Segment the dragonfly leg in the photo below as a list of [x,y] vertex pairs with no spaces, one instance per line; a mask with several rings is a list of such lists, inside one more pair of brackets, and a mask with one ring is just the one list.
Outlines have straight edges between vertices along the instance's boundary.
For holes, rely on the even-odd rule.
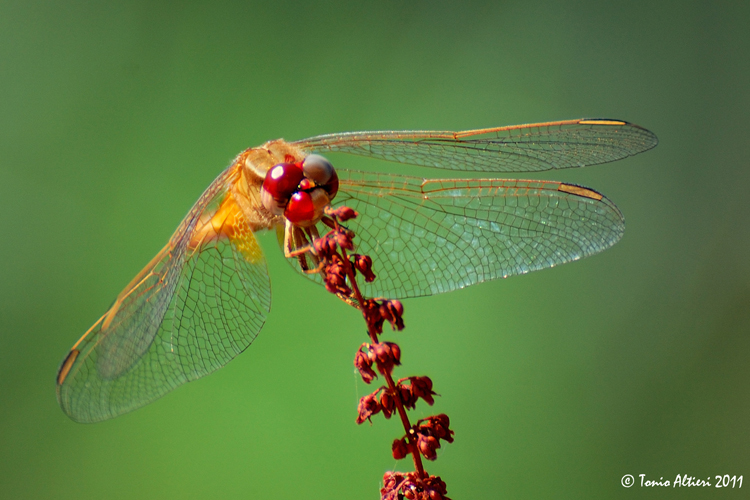
[[301,271],[306,274],[316,274],[321,272],[323,265],[316,253],[314,246],[311,242],[318,238],[319,234],[316,228],[303,229],[287,221],[285,226],[284,241],[284,253],[286,258],[297,258]]
[[299,228],[288,221],[286,221],[284,236],[284,254],[286,258],[293,258],[298,257],[314,250],[305,237],[304,233]]

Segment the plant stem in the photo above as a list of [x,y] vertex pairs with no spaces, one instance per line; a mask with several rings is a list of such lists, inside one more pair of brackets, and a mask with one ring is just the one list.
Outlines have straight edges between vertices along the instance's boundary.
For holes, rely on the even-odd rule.
[[[410,423],[401,399],[400,391],[398,391],[390,372],[386,371],[383,375],[392,394],[409,443],[411,452],[416,470],[420,478],[426,478],[427,476],[424,470],[416,439],[411,431],[412,427]],[[356,281],[354,272],[345,249],[340,247],[344,267],[359,306],[360,310],[363,308],[364,300]],[[376,330],[368,323],[368,333],[372,342],[379,343]]]

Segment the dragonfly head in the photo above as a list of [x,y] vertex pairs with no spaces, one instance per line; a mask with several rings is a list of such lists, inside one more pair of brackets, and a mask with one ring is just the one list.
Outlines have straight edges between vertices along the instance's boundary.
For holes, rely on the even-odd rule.
[[264,179],[261,190],[261,200],[265,207],[275,215],[284,215],[289,221],[298,226],[307,227],[315,224],[322,217],[324,210],[335,196],[338,190],[339,180],[334,168],[328,160],[319,155],[311,154],[300,162],[292,163],[279,163],[269,169]]

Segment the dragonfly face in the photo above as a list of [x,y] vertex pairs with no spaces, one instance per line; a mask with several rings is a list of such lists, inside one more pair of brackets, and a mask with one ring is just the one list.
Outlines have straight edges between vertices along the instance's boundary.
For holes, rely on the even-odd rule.
[[293,266],[309,278],[322,284],[311,252],[297,253],[323,228],[320,219],[326,206],[345,204],[361,214],[349,225],[356,235],[357,251],[374,258],[377,280],[359,284],[363,294],[398,299],[442,293],[485,281],[550,267],[597,253],[616,243],[625,229],[622,214],[612,202],[594,190],[561,182],[488,178],[468,179],[430,179],[335,169],[317,153],[342,152],[430,167],[496,173],[551,170],[606,163],[650,149],[658,143],[656,137],[647,130],[620,120],[585,119],[458,132],[411,131],[357,132],[325,135],[294,142],[276,140],[243,152],[203,193],[166,245],[117,297],[113,305],[72,347],[57,373],[57,396],[62,409],[75,421],[94,422],[111,418],[147,404],[180,385],[219,369],[250,345],[262,327],[270,307],[270,285],[265,260],[253,233],[276,228],[283,248]]

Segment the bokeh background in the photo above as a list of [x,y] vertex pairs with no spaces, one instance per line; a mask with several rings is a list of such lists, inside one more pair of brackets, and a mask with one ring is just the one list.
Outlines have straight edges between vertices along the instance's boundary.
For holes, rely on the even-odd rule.
[[[365,335],[359,315],[295,273],[283,260],[271,235],[263,236],[275,295],[270,319],[253,346],[225,368],[131,414],[96,425],[76,425],[58,409],[53,376],[67,350],[164,243],[200,193],[240,150],[279,137],[296,139],[327,132],[374,129],[459,129],[582,117],[618,117],[648,127],[661,139],[655,151],[612,164],[539,176],[591,186],[613,199],[628,219],[624,240],[601,255],[546,271],[483,284],[446,295],[406,301],[406,331],[389,337],[402,345],[406,374],[430,374],[441,396],[433,408],[418,406],[416,416],[448,412],[457,437],[427,469],[445,478],[452,498],[743,498],[750,487],[750,250],[749,169],[750,39],[748,4],[704,2],[374,2],[358,6],[351,2],[31,2],[0,2],[0,497],[18,499],[377,498],[383,472],[410,465],[390,458],[390,441],[401,433],[395,420],[355,426],[356,400],[370,390],[353,373],[352,356]],[[742,490],[621,487],[623,474],[673,480],[677,473],[712,479],[718,474],[745,475]],[[436,177],[447,173],[332,155],[338,167],[382,169]]]

